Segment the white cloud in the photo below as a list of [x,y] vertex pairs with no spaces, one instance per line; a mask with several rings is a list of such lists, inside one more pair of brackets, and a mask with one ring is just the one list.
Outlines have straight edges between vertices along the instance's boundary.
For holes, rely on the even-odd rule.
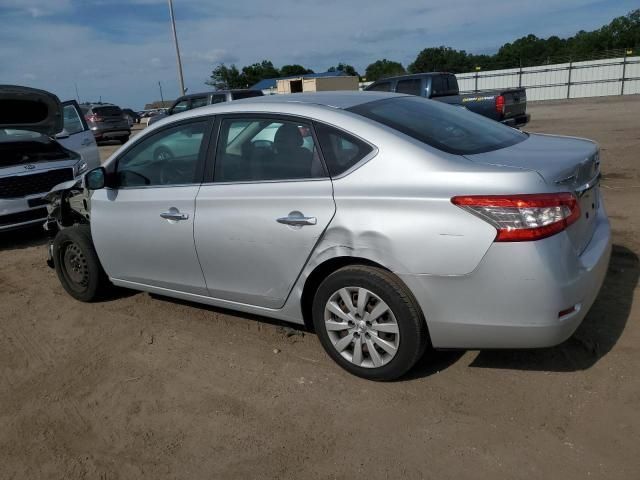
[[[278,65],[300,63],[319,72],[339,62],[351,63],[362,72],[368,63],[384,57],[408,64],[423,47],[443,45],[474,51],[491,49],[530,32],[543,36],[554,34],[563,35],[599,26],[632,9],[636,0],[617,0],[596,9],[590,7],[594,0],[539,0],[535,2],[514,2],[510,0],[485,0],[480,9],[474,0],[452,0],[437,3],[420,0],[405,0],[393,4],[380,0],[355,0],[347,2],[336,0],[289,0],[216,2],[215,9],[210,0],[175,0],[174,5],[186,84],[192,92],[208,89],[204,83],[217,63],[235,63],[240,67],[266,58]],[[0,8],[11,12],[9,22],[5,17],[0,32],[0,66],[4,83],[24,83],[56,92],[63,99],[75,97],[74,82],[78,83],[82,100],[104,99],[135,108],[155,99],[158,81],[162,81],[165,97],[178,94],[175,54],[167,13],[165,24],[166,0],[129,0],[141,14],[119,17],[113,3],[107,0],[81,0],[102,7],[103,17],[79,25],[72,0],[0,0]],[[108,20],[126,33],[121,36],[101,27]],[[152,19],[144,12],[153,8],[157,15]]]

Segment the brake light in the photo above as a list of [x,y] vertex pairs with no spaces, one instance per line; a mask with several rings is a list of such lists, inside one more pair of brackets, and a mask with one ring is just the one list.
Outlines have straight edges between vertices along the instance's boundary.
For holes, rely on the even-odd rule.
[[504,115],[505,111],[505,97],[502,95],[500,95],[495,98],[495,107],[498,114]]
[[85,115],[85,119],[88,121],[93,122],[98,122],[102,121],[102,118],[95,114],[88,114],[90,115]]
[[496,242],[510,242],[539,240],[556,234],[564,230],[580,218],[580,208],[576,197],[571,193],[564,193],[511,195],[501,196],[456,196],[451,199],[452,203],[466,210],[489,223],[497,229]]

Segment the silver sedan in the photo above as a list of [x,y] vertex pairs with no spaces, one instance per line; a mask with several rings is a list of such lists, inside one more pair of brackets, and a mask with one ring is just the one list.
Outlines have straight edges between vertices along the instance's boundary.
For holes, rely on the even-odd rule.
[[122,147],[101,167],[86,173],[83,185],[63,185],[50,194],[48,229],[58,233],[50,246],[50,259],[65,289],[78,300],[91,301],[102,295],[110,284],[313,326],[325,350],[338,364],[353,374],[376,380],[393,380],[409,370],[428,347],[476,349],[545,347],[562,342],[575,331],[596,298],[606,272],[610,254],[610,229],[598,189],[600,170],[598,145],[585,139],[523,133],[459,108],[412,96],[373,92],[335,92],[263,97],[196,109],[158,122]]

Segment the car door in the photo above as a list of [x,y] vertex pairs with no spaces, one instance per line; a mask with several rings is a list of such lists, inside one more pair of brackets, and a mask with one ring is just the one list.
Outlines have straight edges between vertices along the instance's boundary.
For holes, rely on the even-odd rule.
[[210,296],[220,299],[270,308],[282,307],[296,280],[335,212],[332,184],[326,172],[313,136],[311,126],[307,121],[288,117],[250,115],[244,116],[234,115],[221,119],[216,127],[219,131],[215,159],[215,170],[210,182],[203,184],[196,199],[195,242]]
[[85,162],[86,162],[89,170],[100,165],[99,151],[93,134],[89,128],[84,117],[83,113],[75,100],[62,102],[63,108],[63,116],[64,124],[63,131],[56,135],[56,140],[65,147],[80,154]]
[[195,214],[195,199],[202,180],[204,161],[213,120],[200,118],[171,124],[137,141],[107,167],[109,188],[94,191],[91,200],[91,226],[93,241],[102,264],[109,276],[120,281],[153,286],[183,292],[206,295],[206,286],[194,246],[193,225]]

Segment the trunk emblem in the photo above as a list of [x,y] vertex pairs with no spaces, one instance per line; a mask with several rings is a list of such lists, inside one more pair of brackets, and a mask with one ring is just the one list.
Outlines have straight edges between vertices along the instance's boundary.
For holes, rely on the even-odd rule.
[[28,170],[32,170],[36,168],[36,166],[32,164],[29,164],[24,166],[24,169]]

